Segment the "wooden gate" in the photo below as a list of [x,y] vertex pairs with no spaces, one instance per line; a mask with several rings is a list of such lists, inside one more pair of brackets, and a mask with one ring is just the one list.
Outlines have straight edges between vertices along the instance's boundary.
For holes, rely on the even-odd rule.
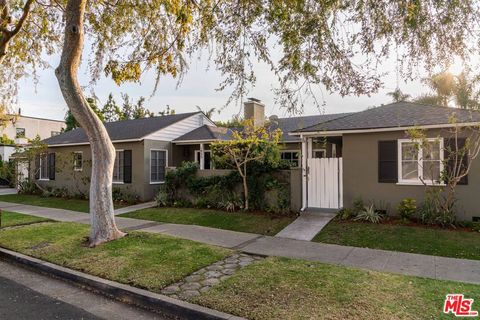
[[343,193],[342,158],[311,158],[307,160],[308,170],[308,207],[317,208],[328,208],[337,209],[343,207]]

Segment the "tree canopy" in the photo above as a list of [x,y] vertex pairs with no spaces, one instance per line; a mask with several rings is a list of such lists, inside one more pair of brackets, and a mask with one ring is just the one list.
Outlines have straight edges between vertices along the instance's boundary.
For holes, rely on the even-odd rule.
[[[477,44],[479,8],[475,1],[392,1],[356,0],[352,1],[274,0],[232,1],[187,1],[155,0],[141,1],[121,0],[113,3],[108,1],[91,1],[86,8],[85,28],[89,46],[85,53],[92,85],[103,75],[110,77],[119,85],[129,81],[138,82],[146,72],[151,71],[156,75],[156,86],[163,75],[169,74],[181,80],[188,69],[190,58],[207,49],[212,64],[224,77],[218,89],[230,89],[232,99],[244,97],[250,85],[256,81],[255,62],[261,61],[269,65],[278,79],[277,102],[293,111],[301,110],[307,93],[319,93],[317,85],[321,84],[329,91],[336,91],[343,95],[373,93],[381,86],[379,63],[394,52],[398,52],[402,72],[409,77],[418,65],[423,65],[430,71],[437,64],[448,64],[454,55],[466,57],[474,51],[478,52]],[[64,30],[62,16],[66,8],[63,1],[0,0],[0,43],[9,43],[1,47],[0,96],[5,104],[16,96],[18,79],[26,75],[35,76],[38,69],[49,67],[48,56],[58,52]]]

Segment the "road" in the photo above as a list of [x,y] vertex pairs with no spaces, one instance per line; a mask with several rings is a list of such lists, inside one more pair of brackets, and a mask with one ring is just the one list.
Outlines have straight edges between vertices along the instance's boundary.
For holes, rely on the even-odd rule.
[[28,320],[32,319],[39,320],[61,319],[72,320],[124,319],[147,320],[165,319],[161,315],[121,303],[78,287],[72,284],[37,273],[17,265],[4,262],[0,260],[0,320]]

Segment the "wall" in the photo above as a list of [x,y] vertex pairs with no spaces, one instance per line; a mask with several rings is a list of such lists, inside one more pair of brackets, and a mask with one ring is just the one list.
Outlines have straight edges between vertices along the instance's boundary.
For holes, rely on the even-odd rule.
[[[395,214],[398,203],[405,198],[415,198],[419,204],[423,201],[425,188],[423,185],[398,185],[394,183],[378,183],[378,141],[384,140],[409,139],[406,133],[402,131],[396,132],[373,133],[355,134],[347,134],[343,136],[343,163],[344,203],[345,207],[351,206],[355,198],[360,197],[365,201],[383,201],[390,205],[390,212]],[[457,186],[458,194],[458,218],[461,220],[470,220],[472,216],[480,216],[480,209],[478,197],[480,193],[480,158],[477,158],[472,165],[468,178],[468,185],[461,185]],[[433,130],[428,132],[428,137],[449,136],[447,130]]]
[[[38,180],[39,184],[46,187],[59,188],[67,188],[72,194],[88,194],[91,172],[91,151],[89,145],[79,145],[81,146],[58,147],[49,148],[48,152],[56,152],[56,171],[55,180]],[[159,184],[150,184],[150,149],[168,149],[169,164],[171,160],[171,144],[168,142],[146,140],[141,142],[127,143],[115,143],[114,145],[116,150],[132,150],[132,183],[114,183],[112,188],[118,188],[130,193],[133,193],[139,196],[141,201],[147,201],[153,199],[160,186]],[[73,152],[80,151],[83,153],[83,171],[73,171]]]

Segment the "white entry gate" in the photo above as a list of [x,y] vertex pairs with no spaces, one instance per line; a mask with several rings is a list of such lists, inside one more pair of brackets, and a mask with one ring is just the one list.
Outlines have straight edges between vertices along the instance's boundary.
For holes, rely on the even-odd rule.
[[343,170],[342,165],[342,158],[312,158],[307,159],[308,171],[308,207],[319,208],[330,208],[337,209],[343,207],[343,195],[342,174]]

